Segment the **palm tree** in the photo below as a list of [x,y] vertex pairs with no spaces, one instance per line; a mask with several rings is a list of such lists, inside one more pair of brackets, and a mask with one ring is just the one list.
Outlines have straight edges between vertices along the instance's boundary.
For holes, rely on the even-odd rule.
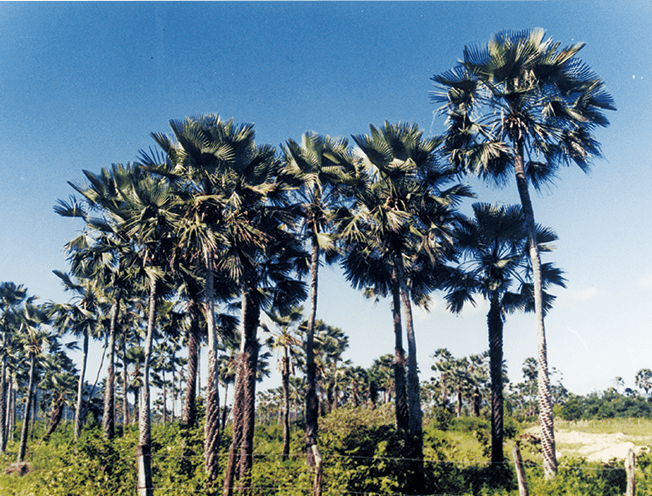
[[[521,208],[517,206],[495,206],[477,202],[473,206],[474,218],[468,218],[461,222],[458,234],[459,247],[463,252],[461,264],[463,274],[446,297],[450,311],[460,312],[465,302],[474,303],[473,294],[478,293],[491,303],[487,318],[489,333],[489,346],[492,406],[491,411],[492,463],[503,463],[503,383],[502,378],[503,350],[503,326],[505,314],[533,308],[531,273],[528,255],[528,237]],[[551,284],[565,286],[561,272],[549,263],[542,266],[544,290]],[[536,226],[538,251],[550,251],[552,242],[558,239],[552,230]],[[544,291],[544,313],[551,308],[554,297]],[[516,292],[510,290],[515,282],[519,285]]]
[[263,323],[263,329],[268,332],[273,333],[266,342],[271,349],[278,349],[282,350],[283,355],[279,363],[282,379],[283,407],[283,446],[282,459],[287,460],[290,453],[290,428],[289,424],[290,402],[290,375],[293,374],[295,360],[291,359],[301,352],[301,341],[297,336],[297,332],[303,318],[303,307],[296,307],[291,309],[287,315],[282,315],[272,311],[266,312],[267,316],[278,330],[276,332],[272,331]]
[[27,397],[17,460],[18,464],[24,461],[27,449],[27,443],[32,407],[34,400],[34,390],[37,379],[37,358],[44,355],[47,351],[50,344],[57,337],[46,327],[50,322],[51,316],[44,307],[27,304],[21,313],[21,326],[19,338],[25,354],[29,360],[29,375],[27,391]]
[[232,121],[224,122],[216,114],[170,122],[174,134],[173,138],[158,134],[152,135],[166,156],[142,153],[141,161],[147,168],[170,179],[183,205],[179,233],[181,244],[192,246],[202,261],[205,281],[204,301],[208,327],[208,381],[205,435],[205,460],[208,487],[212,486],[218,475],[219,401],[217,394],[217,372],[218,335],[214,320],[215,273],[224,274],[229,296],[232,288],[238,287],[241,295],[241,348],[235,389],[233,442],[230,450],[224,492],[232,492],[236,463],[240,480],[247,479],[251,466],[255,401],[255,384],[258,350],[256,335],[261,306],[271,302],[287,306],[296,301],[302,287],[286,277],[300,253],[287,229],[291,218],[284,209],[276,207],[271,202],[285,190],[274,182],[280,168],[273,147],[255,145],[253,125],[235,126]]
[[[242,271],[240,286],[242,292],[241,301],[240,348],[236,369],[233,411],[233,436],[224,484],[224,495],[232,494],[236,466],[240,492],[245,491],[252,467],[253,438],[255,415],[255,382],[257,377],[259,344],[257,339],[260,311],[265,308],[273,308],[282,314],[307,297],[303,283],[290,277],[303,253],[295,238],[279,222],[283,217],[283,211],[249,204],[247,208],[251,213],[258,212],[250,218],[251,226],[258,236],[256,241],[232,237],[234,247],[224,258],[225,262]],[[264,240],[265,246],[257,245]]]
[[325,253],[327,261],[332,262],[336,253],[332,230],[337,210],[343,207],[343,198],[347,193],[347,188],[356,184],[360,178],[356,160],[351,153],[346,139],[335,139],[313,133],[304,133],[300,144],[290,139],[283,148],[284,164],[280,179],[294,189],[293,196],[301,222],[299,229],[302,237],[308,239],[311,247],[310,274],[309,314],[305,328],[306,354],[306,439],[307,462],[310,466],[314,465],[314,450],[317,445],[319,405],[316,390],[316,377],[315,360],[313,351],[318,291],[318,271],[321,253]]
[[[440,140],[433,138],[425,139],[421,130],[414,124],[391,124],[386,121],[380,129],[370,126],[371,135],[352,136],[363,156],[363,164],[368,180],[364,187],[356,191],[356,207],[352,218],[347,221],[342,233],[348,244],[352,255],[345,260],[345,270],[348,279],[358,286],[363,285],[368,281],[381,294],[391,294],[394,319],[396,357],[402,352],[399,304],[405,317],[408,352],[407,393],[409,413],[408,418],[408,431],[414,449],[413,458],[422,458],[422,421],[416,353],[416,341],[413,322],[411,300],[422,302],[428,292],[434,289],[437,270],[452,254],[452,228],[455,218],[454,208],[461,198],[471,195],[467,187],[458,185],[443,189],[453,178],[453,169],[438,163],[435,154]],[[401,384],[396,380],[397,409],[400,405]]]
[[456,398],[456,414],[458,418],[462,415],[463,397],[464,390],[467,389],[470,381],[469,368],[469,363],[467,358],[456,359],[449,350],[445,348],[440,348],[433,353],[432,357],[436,360],[431,369],[440,373],[439,381],[444,406],[448,405],[448,397],[451,391],[454,391]]
[[386,354],[374,359],[372,365],[369,369],[369,374],[372,386],[371,387],[372,391],[370,393],[372,403],[375,404],[376,396],[379,391],[383,391],[383,403],[386,403],[391,398],[394,391],[394,381],[392,371],[393,371],[394,357],[390,354]]
[[139,173],[137,169],[132,169],[132,180],[123,194],[126,204],[122,219],[130,235],[140,247],[139,257],[142,264],[139,268],[149,287],[146,333],[144,347],[144,356],[141,395],[141,407],[139,413],[139,444],[138,448],[139,476],[139,495],[148,496],[154,494],[151,479],[151,417],[150,370],[158,301],[165,293],[165,278],[170,270],[168,266],[176,240],[173,233],[176,218],[174,210],[175,199],[170,190],[165,179]]
[[59,350],[58,352],[50,353],[45,360],[45,374],[40,386],[44,394],[43,400],[49,402],[50,414],[50,424],[39,444],[48,440],[60,424],[66,406],[72,406],[74,403],[77,379],[75,375],[75,367],[72,361],[66,354]]
[[[262,156],[252,158],[254,132],[251,125],[235,126],[232,121],[225,122],[217,115],[206,115],[189,118],[184,121],[170,121],[173,138],[156,132],[152,136],[163,152],[164,156],[154,153],[141,153],[141,163],[150,170],[170,178],[177,194],[182,202],[182,214],[179,226],[181,244],[190,251],[189,257],[201,261],[204,282],[204,309],[208,333],[208,385],[206,403],[205,444],[205,463],[209,486],[218,476],[219,400],[217,388],[219,340],[218,330],[215,324],[215,254],[224,244],[224,230],[233,201],[237,201],[245,167],[251,166],[255,168]],[[225,281],[220,292],[220,296],[229,298],[236,283]],[[268,185],[264,183],[250,185],[254,194],[264,193]]]
[[20,306],[27,298],[27,291],[25,287],[21,285],[17,286],[12,282],[2,282],[0,285],[0,332],[2,333],[0,345],[1,360],[0,381],[0,452],[4,453],[6,449],[8,432],[6,420],[7,414],[7,355],[13,335],[18,326],[16,320],[17,312]]
[[341,372],[339,366],[343,364],[343,354],[349,347],[349,339],[342,329],[329,325],[318,319],[315,329],[315,351],[317,375],[320,388],[326,397],[324,411],[330,412],[334,409],[338,408],[339,382]]
[[99,332],[100,321],[98,313],[101,294],[95,279],[84,278],[84,274],[80,274],[76,277],[55,270],[54,272],[61,280],[66,291],[72,292],[75,296],[72,303],[56,305],[54,326],[62,332],[68,332],[77,337],[81,336],[83,340],[82,347],[82,362],[79,376],[75,418],[74,436],[76,442],[81,434],[85,411],[83,400],[83,389],[87,365],[90,336],[96,337]]
[[[130,168],[115,164],[111,170],[103,169],[99,175],[84,171],[90,185],[82,186],[69,182],[72,187],[84,197],[84,203],[80,203],[76,198],[71,197],[70,202],[59,200],[54,211],[65,217],[82,218],[86,225],[83,233],[65,245],[72,273],[83,274],[85,278],[94,280],[95,284],[104,292],[110,305],[107,334],[107,379],[104,395],[103,427],[105,438],[113,439],[115,422],[114,414],[115,392],[115,353],[116,339],[119,332],[119,321],[123,300],[128,299],[131,284],[129,269],[133,262],[134,250],[125,227],[120,221],[120,213],[124,206],[121,188],[130,173]],[[98,212],[96,217],[91,216],[92,211]]]
[[432,100],[444,104],[439,110],[447,115],[448,125],[444,147],[452,163],[461,170],[467,170],[484,178],[504,181],[513,170],[525,220],[533,274],[539,375],[538,382],[544,470],[547,478],[555,477],[557,469],[544,321],[541,263],[536,240],[536,224],[529,189],[530,182],[535,188],[554,177],[561,166],[574,164],[587,171],[593,158],[600,156],[600,147],[593,134],[596,127],[609,125],[602,111],[615,109],[614,101],[606,90],[604,82],[576,56],[585,44],[578,43],[559,49],[561,43],[545,38],[545,30],[537,28],[518,32],[503,31],[493,36],[487,45],[476,47],[465,47],[463,59],[455,68],[432,78],[437,87]]

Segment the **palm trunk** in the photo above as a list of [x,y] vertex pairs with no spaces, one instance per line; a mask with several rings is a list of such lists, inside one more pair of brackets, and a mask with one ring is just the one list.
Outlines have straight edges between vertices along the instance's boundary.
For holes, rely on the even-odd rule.
[[315,465],[312,445],[317,445],[318,431],[319,403],[317,393],[317,387],[316,368],[314,352],[314,334],[316,318],[318,289],[319,246],[316,240],[313,240],[311,257],[310,278],[310,311],[307,323],[306,334],[306,410],[306,448],[307,464],[311,467]]
[[205,315],[208,333],[208,380],[206,390],[206,418],[204,435],[205,439],[204,455],[205,459],[205,469],[207,476],[207,490],[213,485],[218,476],[219,466],[219,429],[220,421],[218,380],[219,370],[217,359],[218,351],[218,339],[214,316],[214,265],[213,253],[209,250],[205,250],[206,283],[205,290]]
[[407,388],[409,415],[408,429],[409,437],[408,441],[409,451],[409,456],[412,460],[411,469],[415,475],[410,484],[410,489],[417,492],[421,492],[424,485],[423,438],[422,415],[420,400],[420,389],[417,366],[417,356],[416,339],[414,331],[412,309],[401,256],[399,253],[395,258],[396,262],[395,266],[405,318],[408,347],[408,363]]
[[128,382],[127,364],[126,353],[126,335],[124,335],[122,342],[122,353],[123,375],[123,435],[125,434],[125,430],[129,422],[129,407],[128,398],[127,394],[129,385]]
[[88,330],[85,329],[83,336],[83,349],[82,364],[79,378],[77,395],[76,408],[74,434],[75,443],[80,438],[84,414],[83,399],[83,387],[87,363],[89,340]]
[[[6,378],[7,360],[3,353],[0,370],[0,453],[4,453],[6,451],[8,430],[7,427],[7,423],[5,420],[7,416],[7,380]],[[6,344],[6,333],[3,332],[2,337],[2,349],[5,350]]]
[[197,421],[196,394],[197,388],[198,354],[199,326],[199,319],[198,310],[194,301],[190,301],[188,307],[188,311],[190,318],[190,326],[188,330],[188,362],[187,367],[186,390],[184,403],[182,423],[189,428],[195,428]]
[[284,349],[284,355],[282,365],[282,378],[283,400],[283,443],[282,460],[285,461],[289,458],[290,448],[290,436],[289,413],[289,386],[290,364],[290,360],[288,352],[288,348],[287,345]]
[[242,305],[241,344],[237,367],[235,393],[233,408],[233,440],[230,448],[224,484],[224,495],[231,495],[234,487],[235,479],[239,482],[237,489],[238,493],[245,494],[250,491],[250,482],[253,457],[253,440],[255,421],[255,392],[258,352],[257,330],[259,323],[260,307],[254,296],[255,284],[249,279],[243,288]]
[[417,446],[418,452],[414,454],[422,456],[422,415],[420,401],[420,390],[417,366],[417,356],[416,339],[414,331],[412,311],[408,288],[405,280],[405,276],[401,257],[399,254],[396,258],[397,279],[399,283],[401,300],[405,314],[406,328],[406,332],[408,344],[408,364],[407,387],[409,414],[409,423],[408,427],[409,433],[421,447]]
[[554,425],[547,355],[547,349],[543,310],[543,294],[540,256],[536,236],[536,227],[533,209],[528,189],[527,177],[525,176],[523,146],[522,138],[517,140],[515,144],[514,165],[518,190],[525,218],[525,222],[529,243],[529,254],[532,267],[536,326],[538,375],[537,383],[539,410],[539,420],[541,431],[541,443],[545,478],[550,479],[555,478],[557,471],[557,462],[555,448]]
[[36,358],[35,355],[31,355],[30,360],[29,380],[27,394],[27,400],[25,408],[25,412],[21,432],[21,436],[17,462],[20,463],[24,461],[27,449],[27,443],[29,430],[30,418],[33,400],[33,393],[35,381]]
[[151,405],[149,376],[151,355],[156,313],[156,304],[158,284],[156,279],[152,278],[150,282],[150,289],[148,315],[147,331],[144,350],[144,359],[142,380],[141,407],[139,413],[139,444],[137,448],[138,474],[138,492],[139,496],[153,496],[153,492],[151,468]]
[[491,296],[490,309],[487,317],[489,333],[489,348],[490,368],[491,390],[491,462],[495,464],[503,463],[504,459],[503,446],[503,395],[502,372],[503,350],[503,323],[498,293]]
[[6,424],[7,438],[6,436],[7,442],[14,439],[15,431],[15,421],[16,417],[15,413],[16,405],[16,380],[13,373],[8,380],[9,387],[8,385],[8,405],[5,426]]
[[165,372],[163,369],[162,373],[162,377],[163,395],[162,399],[163,403],[163,425],[167,425],[167,384],[165,378]]
[[107,374],[104,395],[103,424],[104,437],[109,440],[114,439],[115,429],[115,341],[117,322],[120,309],[120,296],[119,291],[116,295],[111,312],[111,317],[109,330]]
[[403,347],[403,341],[401,317],[400,288],[396,275],[396,270],[392,270],[392,277],[391,285],[392,295],[392,308],[395,345],[393,366],[395,389],[395,421],[396,429],[404,433],[408,432],[409,414],[406,392],[405,369],[405,355]]
[[63,416],[63,412],[65,404],[63,400],[59,399],[56,404],[52,413],[51,418],[50,425],[47,431],[39,443],[39,445],[43,442],[47,442],[55,431],[60,423]]

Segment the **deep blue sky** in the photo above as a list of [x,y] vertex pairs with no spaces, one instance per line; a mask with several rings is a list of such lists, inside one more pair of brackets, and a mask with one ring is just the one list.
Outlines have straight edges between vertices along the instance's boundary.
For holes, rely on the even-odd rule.
[[[81,224],[55,216],[52,206],[73,192],[65,181],[82,181],[82,168],[97,172],[103,167],[135,160],[139,151],[153,145],[149,132],[168,132],[168,120],[212,111],[239,123],[254,122],[258,141],[276,146],[309,130],[338,137],[362,133],[386,120],[417,122],[428,136],[441,130],[442,118],[433,118],[434,107],[429,101],[430,77],[454,66],[465,45],[483,43],[498,30],[542,27],[562,45],[577,41],[588,42],[579,55],[605,80],[619,110],[609,115],[611,126],[597,133],[606,159],[597,161],[590,175],[564,169],[555,185],[534,198],[537,221],[554,228],[559,234],[558,250],[549,258],[565,269],[569,288],[558,293],[558,304],[547,320],[550,365],[562,371],[565,386],[578,393],[606,389],[619,374],[631,388],[636,370],[652,366],[652,269],[649,220],[652,171],[650,166],[652,37],[650,33],[652,6],[649,2],[575,2],[187,3],[0,3],[0,185],[0,280],[21,283],[44,300],[67,301],[51,269],[66,270],[62,245],[74,236]],[[344,284],[335,269],[326,269],[322,281],[320,317],[348,332],[351,342],[349,358],[362,367],[393,348],[387,301],[374,306]],[[444,346],[459,357],[487,349],[485,305],[457,317],[448,315],[437,297],[431,315],[418,315],[417,336],[422,380],[431,377],[429,354]],[[535,354],[533,319],[529,316],[507,319],[505,346],[511,380],[518,380],[523,359]],[[478,200],[516,202],[514,184],[500,190],[478,185]]]

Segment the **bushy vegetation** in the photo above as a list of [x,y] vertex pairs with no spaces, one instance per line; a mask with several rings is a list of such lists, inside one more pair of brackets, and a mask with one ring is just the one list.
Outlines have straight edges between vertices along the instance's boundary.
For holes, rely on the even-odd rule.
[[649,418],[652,413],[652,404],[649,398],[641,396],[630,390],[630,394],[621,394],[614,388],[610,388],[602,393],[594,392],[585,396],[571,395],[561,404],[557,407],[556,411],[563,420],[579,420],[621,418]]
[[[369,494],[416,494],[411,487],[419,465],[404,457],[404,438],[393,428],[393,414],[389,404],[377,407],[341,408],[324,417],[320,425],[321,452],[324,460],[324,495]],[[101,428],[87,428],[76,445],[72,441],[72,426],[68,425],[52,436],[49,442],[33,447],[29,453],[29,467],[25,476],[3,473],[0,477],[0,494],[14,496],[133,495],[136,487],[134,456],[137,443],[137,429],[131,427],[113,441],[104,440]],[[488,432],[489,424],[485,418],[462,417],[450,420],[445,429],[434,419],[425,423],[424,468],[425,494],[486,495],[505,496],[518,494],[512,463],[497,467],[490,465],[482,433]],[[525,462],[529,488],[532,495],[592,495],[614,496],[625,492],[625,472],[621,462],[589,463],[580,459],[562,459],[558,476],[552,481],[545,481],[536,443],[521,435],[525,425],[518,425],[509,420],[510,444],[520,437]],[[154,426],[152,451],[154,487],[157,494],[174,495],[204,494],[205,475],[203,469],[201,428],[185,430],[175,423]],[[294,422],[290,458],[282,460],[282,426],[276,423],[269,425],[257,424],[252,481],[255,495],[311,495],[313,474],[305,465],[302,425]],[[637,461],[637,494],[652,495],[652,457],[643,454]],[[14,458],[18,445],[11,443],[1,461],[6,468]],[[223,443],[220,452],[220,465],[224,465],[227,445]]]

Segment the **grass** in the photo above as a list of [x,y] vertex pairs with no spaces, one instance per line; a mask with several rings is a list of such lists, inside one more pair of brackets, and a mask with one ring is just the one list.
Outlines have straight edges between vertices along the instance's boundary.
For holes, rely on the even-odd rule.
[[[72,443],[69,425],[48,443],[36,448],[36,440],[30,443],[29,461],[33,471],[22,477],[0,473],[0,495],[115,496],[134,493],[134,451],[137,435],[135,428],[113,443],[106,443],[97,429],[88,432],[77,445]],[[320,425],[320,436],[325,465],[325,495],[364,493],[395,494],[406,492],[404,471],[410,467],[399,460],[403,449],[391,429],[392,411],[359,409],[355,411],[342,410],[324,418]],[[445,425],[426,421],[424,452],[430,489],[453,494],[488,496],[517,496],[510,474],[504,483],[499,480],[487,485],[491,477],[488,464],[488,420],[466,417],[451,420]],[[526,468],[531,496],[556,495],[591,495],[614,496],[623,492],[624,471],[622,462],[614,464],[589,463],[570,457],[560,459],[560,474],[554,482],[544,481],[536,442],[521,442],[523,457],[530,462]],[[272,455],[258,457],[254,465],[253,483],[260,489],[267,488],[260,495],[302,496],[310,492],[312,477],[303,460],[303,442],[301,426],[293,426],[292,457],[286,463],[274,455],[280,452],[281,430],[277,425],[257,426],[255,446],[258,453]],[[155,483],[168,496],[203,493],[203,462],[201,454],[201,429],[197,429],[196,438],[183,437],[177,426],[155,426],[153,437],[158,445],[154,459]],[[623,419],[577,422],[557,421],[557,429],[592,434],[624,433],[628,438],[652,442],[652,420]],[[637,458],[637,495],[652,495],[652,457]],[[3,469],[15,461],[16,444],[12,442],[8,453],[0,456]],[[192,451],[191,465],[186,469],[178,465],[184,458],[180,447],[185,443]],[[505,455],[509,458],[516,435],[506,440]],[[559,447],[563,450],[580,450],[582,443]],[[531,426],[517,426],[520,434]],[[510,463],[506,468],[511,474],[513,468]],[[280,480],[286,485],[277,489]]]

